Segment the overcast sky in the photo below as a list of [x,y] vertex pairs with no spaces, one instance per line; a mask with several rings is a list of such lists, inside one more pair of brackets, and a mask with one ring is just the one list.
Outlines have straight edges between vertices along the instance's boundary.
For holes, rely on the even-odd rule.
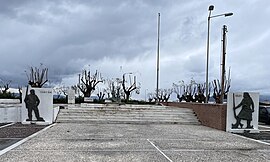
[[211,19],[209,81],[220,78],[221,38],[222,26],[226,24],[228,29],[227,38],[227,49],[226,62],[227,70],[231,66],[231,91],[254,91],[265,94],[270,92],[270,84],[269,65],[270,57],[269,53],[270,29],[269,25],[270,9],[270,1],[266,0],[218,0],[212,1],[204,0],[104,0],[23,0],[1,0],[0,5],[0,51],[1,55],[0,76],[1,80],[12,80],[12,86],[27,85],[27,78],[25,72],[31,66],[38,66],[41,62],[49,68],[49,79],[51,84],[57,84],[72,85],[77,84],[78,76],[82,69],[100,70],[104,78],[112,78],[119,77],[126,72],[134,72],[137,76],[142,88],[140,97],[144,99],[144,92],[154,92],[156,85],[157,26],[158,13],[161,13],[160,52],[160,88],[171,88],[172,84],[183,80],[187,83],[191,78],[200,83],[205,82],[207,25],[208,5],[215,5],[213,15],[229,12],[235,13],[230,17],[219,17]]

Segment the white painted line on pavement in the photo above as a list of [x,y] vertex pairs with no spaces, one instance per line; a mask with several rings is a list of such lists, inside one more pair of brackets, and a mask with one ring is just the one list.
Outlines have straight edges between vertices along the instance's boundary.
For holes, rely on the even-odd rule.
[[14,124],[16,123],[9,123],[11,124],[4,125],[0,127],[0,129]]
[[258,140],[247,137],[236,134],[233,134],[233,135],[246,139],[257,142],[262,144],[269,145],[270,147],[270,143],[265,142]]
[[270,126],[267,126],[259,125],[259,127],[268,128],[270,128]]
[[260,130],[260,132],[270,132],[270,130]]
[[163,152],[152,142],[148,139],[146,140],[161,153],[165,158],[171,162],[174,162]]
[[53,125],[50,125],[39,131],[25,138],[10,146],[2,150],[0,150],[0,156],[13,149],[17,147],[30,139],[43,132],[51,127],[55,125],[56,124],[51,124]]

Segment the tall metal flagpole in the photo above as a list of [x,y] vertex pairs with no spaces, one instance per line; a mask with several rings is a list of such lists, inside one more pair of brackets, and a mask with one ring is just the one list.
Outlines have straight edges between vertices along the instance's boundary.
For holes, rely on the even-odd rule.
[[156,95],[157,101],[156,101],[158,104],[158,98],[159,84],[159,51],[160,53],[159,47],[160,49],[159,44],[160,30],[160,13],[158,13],[158,30],[157,35],[158,33],[157,38],[157,75],[156,90]]

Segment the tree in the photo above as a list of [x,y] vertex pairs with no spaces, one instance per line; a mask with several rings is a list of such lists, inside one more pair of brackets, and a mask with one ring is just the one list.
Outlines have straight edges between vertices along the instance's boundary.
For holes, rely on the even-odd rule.
[[77,85],[73,85],[72,84],[71,89],[75,91],[75,94],[78,94],[80,97],[80,90]]
[[22,102],[22,86],[20,86],[18,85],[19,98],[20,102],[21,104]]
[[60,87],[56,87],[52,90],[56,93],[54,94],[57,94],[57,98],[58,100],[61,96],[61,95],[65,96],[66,100],[68,99],[68,91],[70,88],[66,86],[62,85],[58,86]]
[[[177,97],[180,103],[183,100],[187,102],[197,102],[197,101],[201,103],[205,101],[205,97],[204,93],[206,88],[205,84],[196,83],[194,79],[192,78],[189,84],[185,84],[183,80],[178,83],[180,84],[177,84],[173,83],[173,92],[177,94]],[[211,89],[211,88],[210,84],[209,87],[209,93]]]
[[168,102],[169,99],[171,94],[172,94],[173,90],[174,89],[159,89],[158,92],[158,96],[157,94],[158,98],[158,102]]
[[102,83],[104,81],[102,77],[101,78],[101,73],[99,73],[96,69],[96,71],[92,76],[90,70],[89,71],[85,70],[83,70],[81,75],[79,75],[79,84],[78,82],[77,86],[80,90],[83,93],[84,97],[90,97],[92,93],[96,88],[97,84]]
[[180,83],[179,81],[179,84],[173,83],[173,92],[176,93],[177,97],[177,98],[179,101],[180,103],[182,101],[184,97],[183,96],[185,91],[185,87],[183,79]]
[[25,70],[28,79],[28,83],[31,87],[42,88],[42,87],[48,80],[48,68],[44,67],[43,68],[43,64],[40,64],[40,67],[30,67],[30,70],[28,74]]
[[[199,102],[200,103],[205,102],[206,97],[205,97],[204,93],[206,88],[205,84],[197,84],[197,93],[195,95],[195,100]],[[210,90],[210,85],[209,88]]]
[[[126,99],[124,100],[128,101],[130,98],[132,91],[136,90],[136,93],[139,94],[139,92],[140,86],[137,86],[136,82],[136,78],[135,74],[134,77],[133,74],[134,73],[124,73],[122,79],[122,87],[125,94],[124,98]],[[126,78],[126,74],[128,74],[129,78],[129,83]],[[133,81],[132,79],[132,75],[133,77]]]
[[105,91],[100,91],[97,93],[98,99],[99,101],[103,102],[104,100],[105,95]]
[[181,94],[182,94],[181,98],[180,96],[180,93],[177,97],[179,98],[180,97],[180,99],[179,100],[181,99],[181,101],[183,100],[187,102],[196,102],[195,97],[195,95],[197,91],[197,84],[193,78],[192,78],[189,84],[184,84],[184,81],[182,81],[181,85],[182,90]]
[[155,94],[153,93],[148,93],[147,97],[148,95],[148,101],[151,102],[153,101],[155,97],[154,98]]
[[122,89],[122,80],[119,78],[115,78],[110,79],[107,79],[106,82],[107,88],[105,90],[106,95],[107,93],[107,97],[112,99],[113,100],[120,100],[121,96],[123,96],[123,92],[124,93]]
[[4,82],[1,78],[1,83],[0,87],[1,93],[6,94],[10,86],[11,80],[5,81]]
[[[221,103],[221,96],[222,94],[221,89],[221,85],[219,80],[218,79],[213,81],[212,82],[213,90],[214,90],[213,94],[213,98],[214,98],[216,103]],[[225,80],[224,91],[224,99],[227,99],[227,95],[229,91],[230,87],[230,84],[231,80],[229,79],[227,80]]]

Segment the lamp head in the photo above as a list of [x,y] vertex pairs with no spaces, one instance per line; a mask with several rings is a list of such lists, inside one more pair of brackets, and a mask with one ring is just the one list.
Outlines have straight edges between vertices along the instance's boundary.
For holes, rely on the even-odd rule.
[[234,15],[232,14],[234,13],[227,13],[226,12],[225,17],[230,16]]
[[210,11],[214,10],[214,6],[212,5],[210,5],[208,10]]

